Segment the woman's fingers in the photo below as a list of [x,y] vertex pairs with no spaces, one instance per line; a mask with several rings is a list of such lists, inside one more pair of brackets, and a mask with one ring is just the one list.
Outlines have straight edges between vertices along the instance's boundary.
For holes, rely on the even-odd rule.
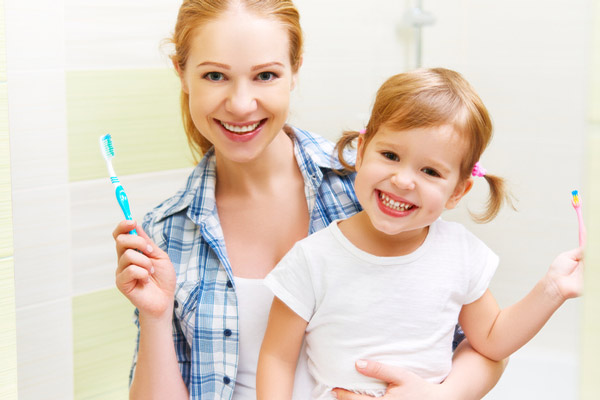
[[140,267],[136,265],[131,265],[120,273],[116,275],[116,283],[117,287],[121,289],[125,293],[129,292],[139,283],[136,281],[148,282],[150,276],[148,271],[144,268]]

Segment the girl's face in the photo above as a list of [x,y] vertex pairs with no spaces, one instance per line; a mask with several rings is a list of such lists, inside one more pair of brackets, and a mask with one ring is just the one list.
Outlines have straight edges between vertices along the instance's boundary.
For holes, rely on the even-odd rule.
[[248,162],[259,156],[281,130],[287,118],[291,92],[297,78],[290,65],[288,34],[285,28],[275,20],[260,17],[238,9],[227,12],[217,19],[208,23],[193,31],[192,46],[183,72],[177,67],[181,80],[182,90],[189,95],[189,106],[193,122],[200,133],[214,145],[217,153],[236,162]]
[[417,233],[430,225],[440,216],[444,209],[450,209],[456,206],[462,197],[471,188],[472,179],[459,182],[460,164],[466,150],[466,145],[451,125],[394,131],[383,125],[364,149],[363,138],[359,137],[355,186],[357,197],[375,229],[388,235],[396,235],[406,232]]

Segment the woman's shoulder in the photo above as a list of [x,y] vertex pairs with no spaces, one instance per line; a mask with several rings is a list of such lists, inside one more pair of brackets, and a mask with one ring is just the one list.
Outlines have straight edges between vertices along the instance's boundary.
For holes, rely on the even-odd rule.
[[[339,161],[335,148],[335,144],[330,140],[313,132],[299,128],[294,126],[290,126],[296,142],[304,154],[322,168],[337,169],[341,169],[342,167]],[[355,157],[355,153],[351,149],[345,157],[348,160],[353,160]]]

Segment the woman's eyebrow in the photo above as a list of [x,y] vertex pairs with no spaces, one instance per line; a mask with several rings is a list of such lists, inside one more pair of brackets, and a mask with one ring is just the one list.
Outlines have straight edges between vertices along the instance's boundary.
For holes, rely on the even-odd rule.
[[197,68],[205,66],[212,66],[224,69],[230,70],[231,68],[229,65],[216,62],[208,61],[200,63],[196,66]]
[[251,69],[253,71],[262,69],[270,67],[275,66],[283,68],[284,66],[282,63],[278,62],[270,62],[266,63],[253,66]]

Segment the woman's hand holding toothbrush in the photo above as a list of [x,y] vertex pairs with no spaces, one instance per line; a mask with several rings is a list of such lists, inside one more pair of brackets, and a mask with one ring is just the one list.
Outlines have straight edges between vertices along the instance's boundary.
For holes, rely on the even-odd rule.
[[[167,254],[155,244],[135,221],[125,220],[120,222],[113,232],[113,236],[115,240],[118,260],[118,266],[116,272],[116,286],[131,302],[140,311],[140,318],[149,319],[172,319],[176,278],[174,268]],[[138,235],[130,235],[129,232],[135,228]]]

